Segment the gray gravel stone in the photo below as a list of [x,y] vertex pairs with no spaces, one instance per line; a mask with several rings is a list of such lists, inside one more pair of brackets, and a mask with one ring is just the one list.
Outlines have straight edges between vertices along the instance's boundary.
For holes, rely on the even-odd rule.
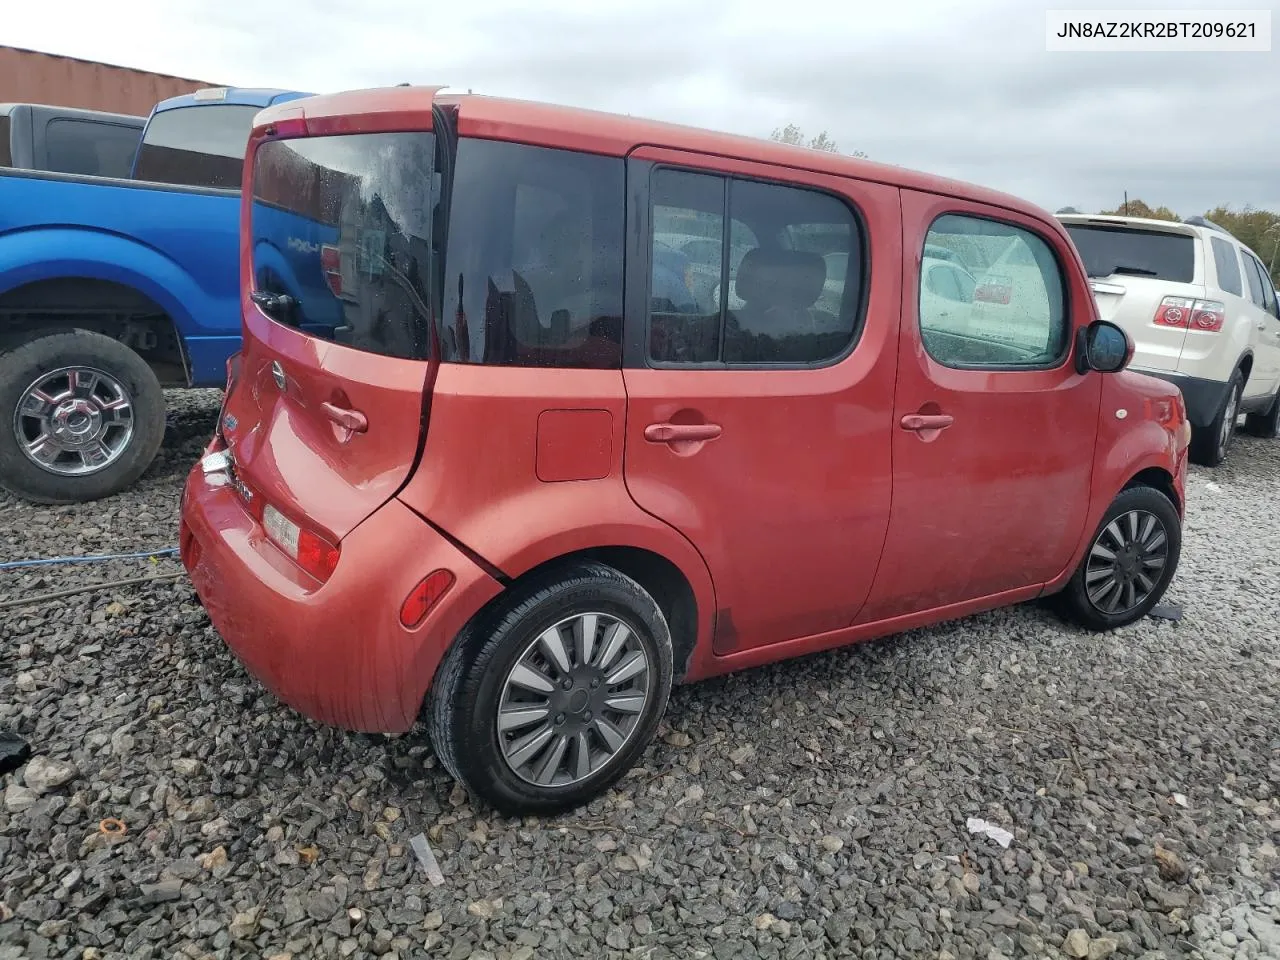
[[[558,819],[504,819],[479,806],[442,773],[419,729],[400,739],[346,734],[306,722],[266,693],[219,641],[185,580],[112,590],[9,611],[0,620],[0,726],[29,738],[39,755],[75,767],[65,781],[35,791],[27,769],[0,779],[0,956],[98,959],[270,957],[617,957],[919,958],[1063,957],[1068,930],[1081,929],[1086,957],[1114,940],[1116,958],[1280,957],[1275,742],[1280,716],[1274,678],[1280,674],[1280,444],[1243,437],[1224,468],[1191,471],[1182,569],[1168,598],[1186,608],[1182,622],[1148,620],[1113,636],[1084,635],[1030,604],[674,691],[667,730],[641,758],[639,771],[582,811]],[[134,489],[95,504],[47,508],[0,497],[0,559],[164,547],[174,543],[180,483],[211,430],[219,394],[173,393],[170,432],[155,464]],[[55,590],[56,569],[6,571],[0,600]],[[431,887],[407,844],[415,832],[426,832],[447,881]],[[103,563],[95,580],[180,570],[167,559]],[[967,833],[969,816],[1008,826],[1018,837],[1010,851]],[[129,826],[122,840],[103,838],[97,824],[110,816]],[[1173,851],[1186,872],[1161,864],[1155,850]]]

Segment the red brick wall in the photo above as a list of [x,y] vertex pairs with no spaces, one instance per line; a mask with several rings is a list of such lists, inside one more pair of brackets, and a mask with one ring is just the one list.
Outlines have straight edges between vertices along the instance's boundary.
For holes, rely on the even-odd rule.
[[0,45],[0,102],[38,103],[146,116],[157,101],[214,84]]

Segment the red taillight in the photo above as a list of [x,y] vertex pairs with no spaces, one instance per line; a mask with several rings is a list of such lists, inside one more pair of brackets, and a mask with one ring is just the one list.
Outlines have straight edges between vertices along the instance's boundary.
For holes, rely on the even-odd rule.
[[1011,284],[995,281],[984,281],[976,287],[973,296],[974,301],[1009,305],[1011,298]]
[[230,392],[240,373],[242,353],[238,351],[228,357],[225,367],[226,373],[226,392]]
[[268,503],[262,510],[262,523],[269,539],[305,571],[322,582],[326,581],[333,573],[339,558],[339,549],[320,536],[294,523]]
[[325,280],[334,296],[342,296],[343,288],[341,270],[341,252],[339,247],[326,244],[321,247],[320,258],[322,270]]
[[404,600],[400,613],[400,619],[403,626],[412,629],[422,622],[433,607],[443,596],[453,584],[455,579],[452,573],[446,570],[436,570],[417,584]]
[[1153,319],[1155,325],[1195,330],[1203,332],[1218,332],[1223,328],[1225,321],[1225,305],[1220,302],[1173,296],[1169,296],[1162,300]]

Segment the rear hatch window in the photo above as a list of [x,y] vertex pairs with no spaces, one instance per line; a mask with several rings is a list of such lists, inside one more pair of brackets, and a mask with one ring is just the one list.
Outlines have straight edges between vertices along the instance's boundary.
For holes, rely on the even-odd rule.
[[1066,227],[1084,262],[1088,276],[1098,278],[1120,275],[1138,276],[1181,283],[1191,283],[1194,277],[1194,238],[1189,235],[1122,227],[1071,224]]
[[222,104],[204,104],[167,110],[153,115],[145,129],[138,152],[134,173],[135,179],[182,185],[238,190],[241,186],[243,163],[253,119],[262,108],[250,105]]
[[252,218],[253,264],[256,291],[278,297],[275,301],[259,297],[260,305],[274,320],[360,350],[408,359],[424,359],[429,353],[434,135],[429,133],[385,133],[271,141],[258,148],[255,161]]

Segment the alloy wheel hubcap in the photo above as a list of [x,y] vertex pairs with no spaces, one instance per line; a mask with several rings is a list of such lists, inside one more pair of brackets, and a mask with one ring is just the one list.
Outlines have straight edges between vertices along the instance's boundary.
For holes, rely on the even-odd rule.
[[651,673],[647,653],[637,634],[621,620],[604,613],[587,613],[568,618],[543,631],[526,647],[504,681],[497,716],[497,734],[500,751],[509,768],[522,780],[540,787],[559,787],[577,783],[603,768],[632,740],[651,692]]
[[128,446],[133,434],[134,422],[131,398],[119,381],[103,371],[85,367],[69,367],[43,374],[26,389],[19,399],[14,418],[14,431],[20,447],[31,461],[48,472],[66,476],[80,476],[98,472],[117,460]]
[[1160,580],[1167,563],[1169,544],[1167,532],[1159,518],[1148,511],[1134,510],[1117,517],[1102,530],[1091,547],[1085,574],[1085,586],[1090,603],[1099,611],[1111,615],[1124,614],[1137,608],[1149,598]]
[[1220,454],[1225,454],[1229,446],[1234,433],[1239,408],[1237,391],[1233,390],[1228,399],[1228,404],[1225,411],[1220,436]]

